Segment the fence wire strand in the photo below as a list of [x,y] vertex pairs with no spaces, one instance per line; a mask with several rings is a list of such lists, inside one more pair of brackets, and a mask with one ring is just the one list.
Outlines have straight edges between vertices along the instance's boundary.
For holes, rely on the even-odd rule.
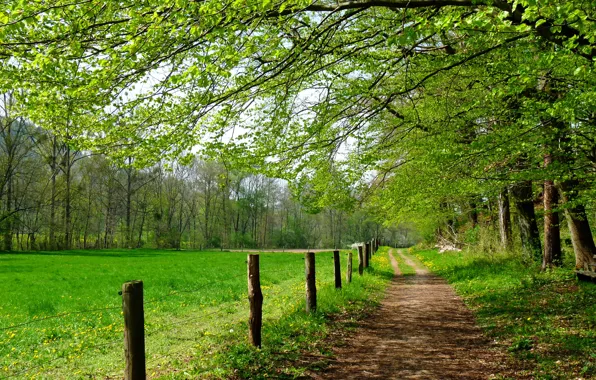
[[71,312],[61,313],[54,315],[33,319],[25,322],[10,326],[0,328],[0,331],[3,331],[15,329],[19,329],[28,325],[43,321],[60,318],[71,315],[83,314],[87,313],[89,314],[96,313],[102,311],[106,311],[110,310],[121,309],[121,306],[112,306],[114,307],[101,308],[97,308],[75,311]]
[[165,299],[174,295],[188,293],[194,293],[207,287],[218,284],[226,282],[246,275],[245,273],[234,276],[228,278],[216,281],[207,282],[200,286],[196,288],[190,289],[186,289],[173,291],[163,296],[158,297],[144,302],[144,304],[151,304],[159,302],[165,300]]
[[[10,374],[6,377],[7,379],[16,377],[28,372],[36,370],[61,359],[68,359],[67,356],[57,356],[44,363],[39,365],[26,368],[15,373]],[[123,339],[119,339],[108,342],[93,345],[87,346],[82,350],[77,352],[79,353],[88,351],[97,348],[109,346],[114,345],[118,343],[123,343]]]
[[[152,330],[146,334],[146,337],[149,337],[157,333],[162,332],[167,332],[175,329],[182,325],[217,314],[227,312],[226,308],[232,307],[236,308],[241,305],[245,301],[238,301],[229,305],[223,306],[214,311],[207,313],[205,313],[188,318],[183,319],[163,326]],[[168,329],[166,328],[171,327]]]

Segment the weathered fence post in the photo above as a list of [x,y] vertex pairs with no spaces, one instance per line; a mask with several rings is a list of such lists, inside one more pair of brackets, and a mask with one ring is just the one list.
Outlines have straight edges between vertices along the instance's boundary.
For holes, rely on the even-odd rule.
[[248,254],[248,296],[250,305],[249,324],[249,340],[252,345],[261,348],[262,315],[263,295],[261,290],[260,281],[260,277],[259,254]]
[[358,269],[359,275],[363,275],[364,260],[363,247],[364,246],[360,245],[358,247],[358,254],[359,264]]
[[340,264],[340,251],[338,250],[334,250],[333,252],[334,266],[335,284],[335,288],[337,289],[341,289],[342,287],[341,273]]
[[124,379],[128,380],[146,380],[145,347],[144,324],[143,293],[143,281],[131,281],[123,284],[122,289],[122,305],[124,321],[124,335],[126,366]]
[[305,266],[306,288],[306,312],[309,313],[316,311],[316,306],[317,302],[316,295],[315,263],[315,252],[307,252],[305,255]]
[[368,241],[363,244],[364,254],[364,268],[368,268],[369,266],[369,260],[370,256],[369,247]]
[[349,284],[352,280],[352,251],[351,249],[348,253],[347,263],[346,280]]

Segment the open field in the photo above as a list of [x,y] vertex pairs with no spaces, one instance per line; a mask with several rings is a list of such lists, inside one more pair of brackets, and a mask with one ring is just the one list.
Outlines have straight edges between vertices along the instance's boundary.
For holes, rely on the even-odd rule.
[[[134,279],[144,280],[145,313],[148,375],[153,378],[187,378],[191,376],[225,377],[231,374],[250,376],[252,371],[264,373],[274,369],[274,361],[294,357],[314,340],[324,335],[326,330],[325,314],[366,307],[384,288],[391,272],[385,249],[374,256],[374,267],[363,277],[355,274],[353,283],[340,291],[333,289],[333,262],[330,252],[317,253],[317,285],[319,289],[319,313],[309,316],[304,313],[304,255],[293,253],[261,253],[261,280],[264,297],[263,349],[258,351],[248,346],[246,334],[247,305],[246,253],[137,250],[114,250],[110,251],[85,251],[47,252],[0,255],[0,356],[0,378],[116,378],[121,376],[124,363],[120,289],[123,282]],[[289,377],[303,370],[290,365],[282,369]],[[343,272],[347,254],[342,252]]]
[[494,255],[490,256],[464,252],[439,254],[436,250],[413,251],[417,258],[433,271],[447,279],[475,313],[478,321],[488,335],[509,352],[518,367],[523,367],[529,378],[546,379],[596,378],[596,284],[578,283],[571,268],[559,268],[541,274],[537,268],[524,266],[519,258],[509,255]]

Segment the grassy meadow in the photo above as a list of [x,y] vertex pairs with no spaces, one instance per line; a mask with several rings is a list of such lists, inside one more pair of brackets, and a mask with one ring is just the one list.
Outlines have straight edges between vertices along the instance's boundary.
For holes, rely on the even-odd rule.
[[[301,353],[312,349],[327,334],[330,314],[347,312],[355,315],[376,301],[392,275],[385,248],[373,257],[373,267],[362,277],[357,276],[357,262],[353,282],[339,291],[334,289],[332,253],[328,252],[316,253],[318,312],[312,316],[304,314],[304,255],[293,253],[261,253],[261,282],[264,298],[263,348],[258,350],[248,345],[246,321],[248,317],[246,253],[232,252],[132,250],[45,252],[0,255],[0,378],[91,378],[104,379],[121,378],[124,366],[120,288],[123,282],[135,279],[144,280],[147,373],[150,378],[182,379],[192,377],[218,378],[223,377],[296,377],[308,368],[294,363]],[[346,265],[347,252],[342,252],[342,272]]]
[[571,267],[554,269],[541,273],[538,267],[524,265],[519,257],[511,255],[488,255],[471,252],[456,252],[439,254],[436,250],[414,251],[414,256],[437,274],[447,279],[475,313],[478,322],[488,335],[509,352],[518,367],[524,368],[528,378],[543,379],[581,379],[596,378],[596,284],[577,282]]

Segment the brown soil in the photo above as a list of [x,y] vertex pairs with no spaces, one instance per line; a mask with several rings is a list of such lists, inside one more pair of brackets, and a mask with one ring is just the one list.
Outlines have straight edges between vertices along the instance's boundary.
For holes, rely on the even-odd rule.
[[365,378],[392,379],[489,379],[496,373],[517,377],[507,367],[507,356],[499,351],[482,333],[470,311],[444,280],[432,274],[424,267],[398,251],[405,261],[417,271],[415,276],[402,276],[392,251],[390,257],[396,274],[379,309],[372,313],[341,347],[334,348],[334,358],[324,372],[310,373],[311,377],[317,379],[361,379]]

